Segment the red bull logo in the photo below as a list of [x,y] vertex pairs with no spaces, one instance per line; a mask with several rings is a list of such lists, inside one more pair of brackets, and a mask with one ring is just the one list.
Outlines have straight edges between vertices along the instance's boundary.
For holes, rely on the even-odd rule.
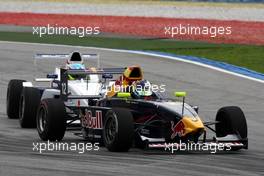
[[98,129],[102,129],[102,111],[96,111],[96,116],[94,117],[93,118],[92,113],[91,111],[87,111],[84,113],[86,114],[81,117],[81,119],[82,127],[87,128]]
[[172,129],[171,139],[174,139],[176,136],[181,137],[183,136],[184,132],[184,123],[181,121],[179,121],[175,126],[174,123],[175,122],[171,121],[171,131]]

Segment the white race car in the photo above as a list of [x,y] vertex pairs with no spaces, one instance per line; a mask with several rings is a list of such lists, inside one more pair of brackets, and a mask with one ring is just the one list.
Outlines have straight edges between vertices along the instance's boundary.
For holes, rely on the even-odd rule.
[[[48,74],[46,78],[36,78],[35,81],[38,82],[46,82],[50,83],[49,86],[44,87],[34,86],[32,82],[28,82],[24,80],[20,80],[16,79],[10,80],[7,91],[7,100],[6,104],[7,112],[8,117],[14,119],[19,118],[20,124],[22,128],[29,128],[36,127],[36,115],[39,104],[41,100],[49,98],[59,97],[61,93],[60,86],[65,86],[61,84],[61,68],[68,70],[85,70],[93,72],[96,72],[97,68],[86,68],[84,64],[84,60],[97,58],[98,66],[99,68],[99,58],[97,54],[82,54],[76,51],[69,54],[37,54],[35,57],[35,61],[42,59],[62,59],[66,60],[66,65],[62,67],[56,67],[54,73]],[[92,103],[93,98],[95,99],[104,96],[106,90],[102,83],[106,79],[102,79],[102,75],[94,74],[87,75],[68,75],[67,88],[67,92],[71,92],[71,96],[87,96],[90,98],[84,99],[77,99],[73,98],[68,100],[66,104],[70,105],[83,106],[87,106]]]

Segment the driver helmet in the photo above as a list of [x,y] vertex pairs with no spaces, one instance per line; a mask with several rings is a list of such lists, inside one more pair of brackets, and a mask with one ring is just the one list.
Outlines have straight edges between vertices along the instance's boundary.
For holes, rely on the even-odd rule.
[[[69,64],[68,67],[68,69],[75,70],[85,70],[85,65],[84,64],[76,63],[72,63],[74,64]],[[68,75],[69,80],[71,80],[80,79],[80,75]]]
[[72,63],[74,64],[69,64],[68,67],[70,69],[80,70],[84,70],[85,68],[84,64],[78,63]]
[[153,94],[152,89],[151,83],[149,81],[145,80],[141,80],[139,81],[135,81],[132,85],[132,91],[131,96],[134,98],[143,98],[151,96]]

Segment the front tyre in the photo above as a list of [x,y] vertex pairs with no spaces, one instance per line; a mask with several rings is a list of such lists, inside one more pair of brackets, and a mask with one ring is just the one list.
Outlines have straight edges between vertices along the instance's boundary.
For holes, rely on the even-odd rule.
[[35,128],[36,126],[36,120],[37,110],[40,103],[41,96],[39,90],[35,88],[31,87],[24,87],[20,98],[19,112],[19,116],[20,126],[23,128]]
[[131,113],[128,110],[120,108],[116,108],[112,110],[111,110],[106,113],[106,117],[104,125],[103,134],[104,143],[106,147],[109,151],[116,152],[125,152],[129,150],[132,146],[133,141],[134,137],[134,132],[133,117]]
[[9,81],[7,90],[6,105],[6,110],[8,118],[12,119],[16,119],[19,118],[19,103],[21,94],[23,87],[23,82],[25,82],[25,80],[20,80],[14,79]]
[[41,139],[45,141],[49,140],[52,141],[59,141],[63,139],[66,129],[66,111],[65,106],[63,101],[59,99],[45,99],[43,100],[42,100],[38,109],[37,116],[37,127],[38,133]]
[[[224,107],[218,110],[216,117],[216,121],[220,122],[215,125],[216,135],[218,137],[224,137],[228,135],[229,134],[234,134],[239,135],[244,143],[245,147],[243,148],[247,148],[248,147],[247,138],[247,124],[245,116],[243,112],[239,107],[233,106],[227,106],[229,107]],[[235,148],[232,150],[236,150],[241,148]]]

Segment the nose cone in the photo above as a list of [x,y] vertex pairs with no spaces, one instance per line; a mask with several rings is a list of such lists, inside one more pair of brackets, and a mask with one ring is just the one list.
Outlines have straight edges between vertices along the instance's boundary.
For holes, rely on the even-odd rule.
[[198,132],[202,130],[202,132],[205,128],[202,121],[201,120],[198,116],[196,117],[185,117],[187,116],[183,117],[181,121],[183,122],[184,126],[184,135],[182,136],[188,135],[186,134]]

